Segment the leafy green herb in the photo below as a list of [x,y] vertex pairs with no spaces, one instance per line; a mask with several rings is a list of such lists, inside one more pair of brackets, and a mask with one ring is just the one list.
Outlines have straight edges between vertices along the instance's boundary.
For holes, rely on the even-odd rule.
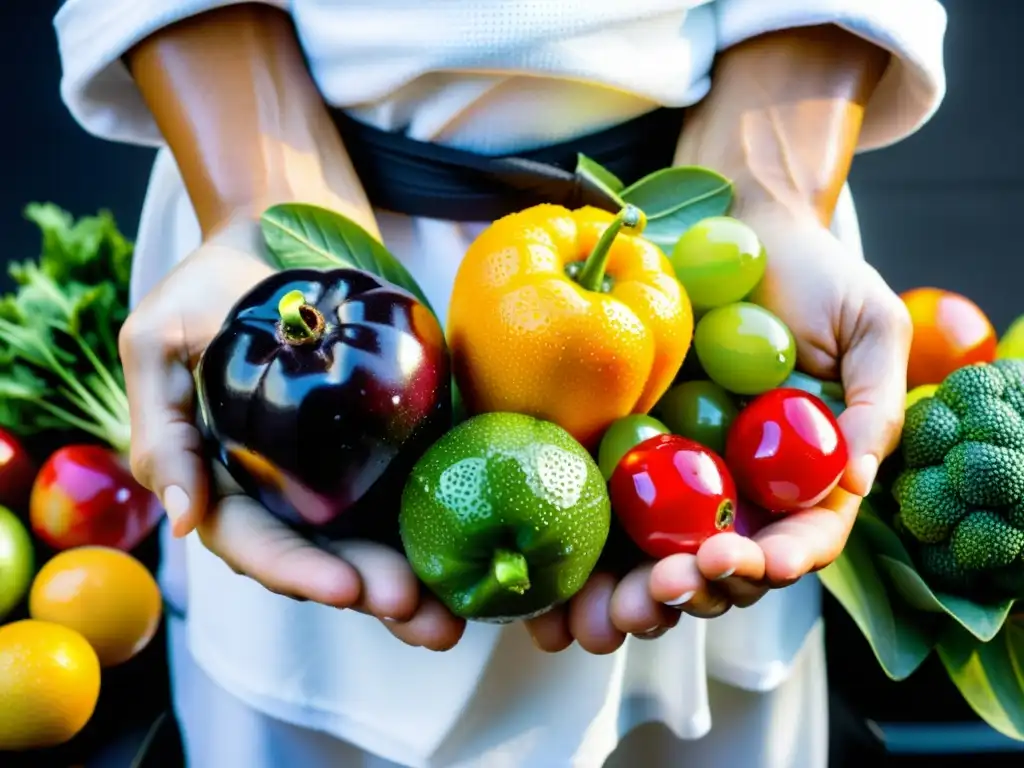
[[280,269],[308,268],[325,269],[348,267],[368,271],[410,292],[429,308],[429,301],[411,274],[381,243],[357,224],[341,214],[310,204],[288,203],[274,206],[263,212],[261,225],[267,247]]
[[41,229],[42,247],[38,258],[10,264],[9,273],[17,285],[16,290],[0,298],[0,425],[21,436],[49,430],[75,430],[87,433],[121,452],[127,451],[129,444],[128,406],[117,346],[117,335],[128,313],[128,292],[133,246],[120,232],[109,212],[77,220],[54,204],[34,204],[27,207],[24,215]]

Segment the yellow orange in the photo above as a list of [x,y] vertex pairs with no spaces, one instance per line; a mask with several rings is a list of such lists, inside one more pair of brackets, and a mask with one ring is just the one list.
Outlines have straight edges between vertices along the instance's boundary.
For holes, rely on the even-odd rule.
[[100,690],[101,668],[95,652],[83,636],[68,628],[52,623],[33,620],[23,620],[0,627],[0,750],[17,751],[55,746],[70,740],[86,725],[95,710]]
[[35,578],[29,596],[29,611],[33,618],[64,625],[82,634],[94,648],[103,667],[108,667],[120,664],[132,658],[151,641],[158,628],[162,612],[162,602],[158,586],[147,568],[130,554],[113,548],[88,546],[75,548],[61,552],[44,565]]

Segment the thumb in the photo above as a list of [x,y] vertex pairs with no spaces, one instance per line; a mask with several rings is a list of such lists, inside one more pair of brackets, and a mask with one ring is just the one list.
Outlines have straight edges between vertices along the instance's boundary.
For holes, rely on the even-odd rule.
[[905,410],[907,365],[912,332],[912,325],[904,303],[883,284],[883,289],[870,296],[859,314],[852,340],[842,359],[841,368],[847,408],[838,419],[849,448],[849,464],[841,482],[845,490],[863,497],[870,492],[881,461],[893,451],[899,442]]
[[209,487],[201,434],[195,424],[193,378],[187,362],[185,347],[160,323],[149,324],[144,316],[132,315],[123,326],[119,340],[131,421],[131,469],[137,480],[159,498],[169,518],[175,536],[185,536],[200,522],[208,505]]

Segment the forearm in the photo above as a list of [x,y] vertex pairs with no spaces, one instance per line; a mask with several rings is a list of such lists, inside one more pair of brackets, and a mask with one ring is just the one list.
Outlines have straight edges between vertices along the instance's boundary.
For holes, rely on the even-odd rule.
[[256,220],[265,208],[280,202],[303,201],[334,209],[378,235],[372,212],[329,115],[307,69],[290,18],[269,6],[235,5],[202,15],[159,31],[135,47],[126,58],[130,70],[177,163],[205,238],[237,218]]
[[735,181],[739,209],[768,202],[799,213],[809,213],[828,225],[854,156],[866,105],[885,70],[891,54],[837,27],[830,26],[789,30],[752,39],[723,53],[716,65],[711,93],[689,113],[676,158],[677,164],[698,164],[715,169]]

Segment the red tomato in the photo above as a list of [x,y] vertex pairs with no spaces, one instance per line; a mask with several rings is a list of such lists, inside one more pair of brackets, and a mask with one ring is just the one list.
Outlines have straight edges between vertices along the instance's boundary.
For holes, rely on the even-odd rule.
[[5,430],[0,429],[0,506],[5,506],[16,512],[24,512],[37,471],[35,464],[18,439]]
[[920,385],[941,383],[951,372],[969,364],[983,362],[992,362],[995,358],[998,339],[995,329],[986,315],[973,301],[957,293],[937,288],[918,288],[900,294],[912,318],[913,336],[908,366],[908,388],[912,389]]
[[820,399],[802,390],[779,388],[765,393],[752,400],[736,417],[727,437],[725,458],[743,497],[766,510],[777,513],[812,507],[826,497],[838,483],[848,461],[846,441],[832,412]]
[[93,545],[107,546],[129,551],[139,544],[153,529],[162,516],[162,510],[154,494],[142,487],[132,476],[116,453],[100,446],[76,445],[58,449],[42,466],[32,490],[30,505],[30,521],[33,532],[54,549],[62,550],[78,546]]
[[676,435],[660,434],[641,442],[625,454],[616,467],[609,482],[609,491],[613,509],[624,530],[644,553],[658,559],[680,553],[695,554],[703,542],[717,533],[732,530],[737,502],[736,487],[723,459],[709,449],[691,440]]

